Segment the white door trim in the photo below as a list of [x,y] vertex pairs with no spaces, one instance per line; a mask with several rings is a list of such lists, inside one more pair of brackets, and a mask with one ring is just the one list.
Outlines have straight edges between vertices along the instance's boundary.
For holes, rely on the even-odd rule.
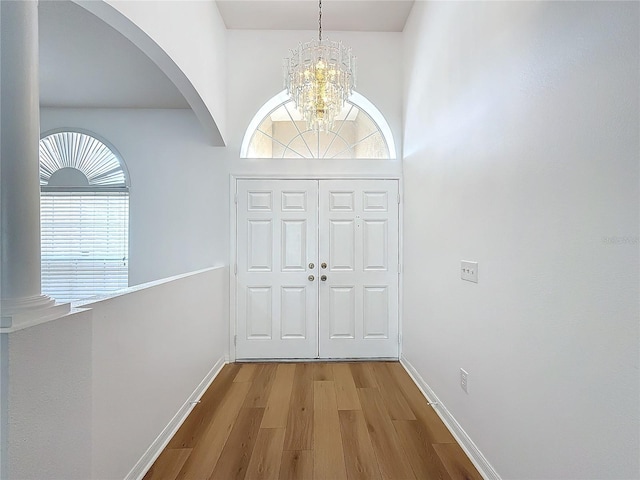
[[286,180],[290,179],[307,180],[341,179],[360,180],[397,180],[400,199],[398,215],[398,238],[399,246],[398,253],[400,265],[398,283],[398,326],[399,358],[402,354],[403,312],[403,247],[403,227],[404,193],[403,180],[400,175],[360,174],[333,174],[285,175],[260,174],[256,175],[238,174],[230,173],[229,178],[229,308],[229,359],[232,363],[236,361],[236,351],[235,344],[237,312],[236,304],[237,300],[236,282],[237,238],[237,206],[236,202],[237,188],[237,181],[254,179],[269,180]]

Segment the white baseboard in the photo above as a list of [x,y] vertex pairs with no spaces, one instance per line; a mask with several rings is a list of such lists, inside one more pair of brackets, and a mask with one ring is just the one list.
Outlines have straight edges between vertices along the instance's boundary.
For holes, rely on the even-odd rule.
[[222,368],[228,361],[226,356],[219,359],[198,386],[181,407],[169,423],[154,441],[136,464],[126,476],[124,480],[141,480],[148,471],[174,435],[186,419],[201,397],[216,377]]
[[499,475],[461,426],[438,398],[435,393],[424,380],[410,362],[403,356],[401,356],[400,362],[429,402],[434,404],[432,406],[438,415],[460,445],[484,479],[489,480],[502,480]]

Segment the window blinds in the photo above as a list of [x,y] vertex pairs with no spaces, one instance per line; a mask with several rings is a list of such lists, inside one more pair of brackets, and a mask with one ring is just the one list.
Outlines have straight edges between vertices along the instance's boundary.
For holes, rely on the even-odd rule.
[[41,201],[42,292],[62,302],[78,300],[128,287],[128,248],[129,194],[125,192],[95,192],[85,193],[63,192],[42,192]]

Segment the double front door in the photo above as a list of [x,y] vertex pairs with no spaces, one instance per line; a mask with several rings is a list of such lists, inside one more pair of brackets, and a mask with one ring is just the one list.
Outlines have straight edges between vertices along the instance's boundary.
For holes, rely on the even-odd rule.
[[398,182],[394,180],[237,180],[237,192],[236,359],[283,358],[365,358],[398,356]]

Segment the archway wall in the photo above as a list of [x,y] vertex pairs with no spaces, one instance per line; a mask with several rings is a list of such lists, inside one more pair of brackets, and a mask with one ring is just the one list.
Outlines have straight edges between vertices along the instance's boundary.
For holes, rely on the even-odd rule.
[[94,14],[124,35],[153,60],[174,83],[190,105],[203,126],[208,137],[214,145],[221,146],[226,144],[226,46],[227,30],[214,1],[164,2],[74,0],[78,4]]

